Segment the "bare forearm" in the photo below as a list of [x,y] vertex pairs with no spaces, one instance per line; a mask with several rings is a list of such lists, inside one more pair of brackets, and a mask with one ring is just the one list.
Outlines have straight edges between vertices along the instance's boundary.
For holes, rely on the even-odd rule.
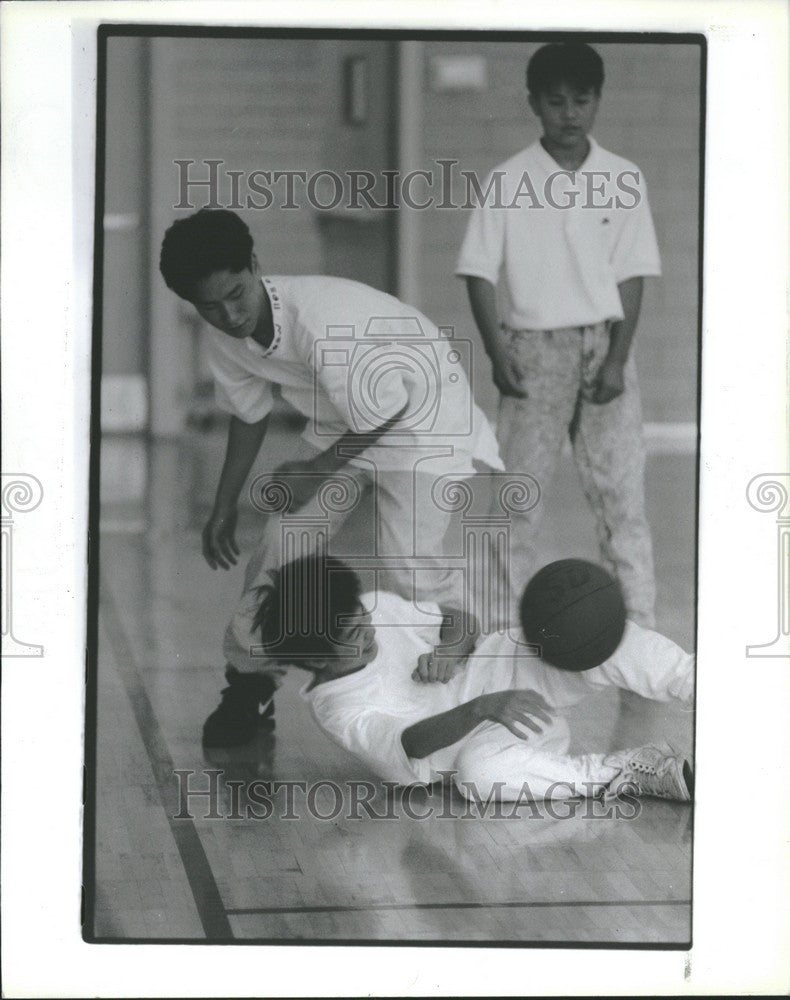
[[407,756],[417,759],[423,758],[460,740],[475,728],[482,720],[478,711],[478,699],[476,698],[455,708],[420,721],[404,730],[401,736],[401,741]]
[[517,739],[528,740],[528,730],[539,734],[543,732],[539,722],[552,725],[552,710],[541,694],[529,689],[506,689],[501,691],[480,695],[453,709],[421,721],[403,731],[401,738],[403,747],[409,757],[419,759],[460,740],[484,721],[489,720],[499,723],[511,732]]
[[475,276],[466,276],[467,288],[471,306],[485,349],[492,364],[492,376],[494,383],[502,395],[518,398],[526,398],[528,394],[524,384],[523,373],[510,355],[505,339],[500,329],[497,312],[495,285],[485,279]]
[[480,635],[480,624],[474,615],[450,606],[442,606],[440,610],[444,617],[439,636],[439,644],[435,649],[435,653],[440,653],[445,647],[448,654],[456,657],[468,655],[475,647]]
[[495,288],[490,282],[483,278],[475,276],[467,276],[466,281],[468,297],[474,318],[481,335],[487,354],[492,361],[496,361],[500,357],[501,350]]
[[249,424],[231,415],[226,449],[226,453],[215,500],[215,510],[236,506],[240,493],[265,437],[268,424],[268,416],[255,423]]
[[622,366],[627,361],[639,318],[643,288],[643,277],[634,277],[622,282],[618,287],[623,308],[624,319],[613,323],[610,332],[610,341],[607,359]]

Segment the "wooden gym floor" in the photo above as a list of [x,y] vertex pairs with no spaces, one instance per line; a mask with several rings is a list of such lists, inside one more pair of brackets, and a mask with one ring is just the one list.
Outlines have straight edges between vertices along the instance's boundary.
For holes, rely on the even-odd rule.
[[[337,942],[341,941],[680,946],[690,943],[691,807],[642,799],[640,813],[592,817],[585,806],[557,808],[555,816],[521,807],[518,816],[465,816],[464,800],[421,791],[404,804],[400,792],[388,803],[378,790],[372,809],[397,819],[375,819],[350,803],[350,782],[373,776],[318,731],[297,695],[306,675],[291,670],[276,698],[276,729],[240,749],[206,752],[201,746],[201,723],[217,705],[222,684],[221,633],[241,586],[242,564],[229,573],[212,572],[200,557],[200,534],[221,462],[224,435],[213,431],[151,446],[135,438],[107,438],[103,444],[95,775],[95,827],[88,834],[86,936],[92,940]],[[694,646],[694,458],[686,454],[655,454],[649,458],[647,486],[659,585],[659,628],[689,650]],[[606,693],[577,710],[571,722],[577,749],[606,750],[665,738],[679,747],[691,747],[692,717],[675,709]],[[545,561],[567,555],[597,557],[592,525],[567,455],[544,499],[547,511],[542,537]],[[335,782],[343,794],[341,813],[331,785],[314,788],[313,811],[332,818],[311,818],[303,793],[294,785],[293,819],[285,818],[285,787],[270,796],[275,809],[268,818],[244,818],[247,799],[232,790],[255,781]],[[264,468],[293,448],[289,429],[273,432],[258,463]],[[180,818],[179,788],[206,790],[216,780],[214,819],[206,796],[189,798],[190,818]],[[251,509],[242,516],[238,539],[247,551],[260,523]],[[433,806],[431,819],[409,818],[424,811]]]

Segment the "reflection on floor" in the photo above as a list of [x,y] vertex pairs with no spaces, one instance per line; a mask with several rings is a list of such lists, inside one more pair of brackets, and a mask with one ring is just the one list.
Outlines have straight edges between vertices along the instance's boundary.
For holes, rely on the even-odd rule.
[[[98,939],[325,941],[343,940],[546,943],[683,944],[690,939],[691,808],[649,799],[617,814],[583,803],[534,810],[522,804],[516,813],[472,810],[448,789],[387,794],[379,785],[366,808],[359,804],[369,772],[318,732],[297,695],[303,676],[292,671],[277,696],[277,728],[242,749],[206,753],[199,744],[202,721],[217,704],[221,678],[220,636],[241,584],[242,568],[213,574],[200,557],[200,534],[223,453],[220,435],[209,434],[148,447],[134,438],[105,441],[98,661],[98,729],[96,751],[96,887],[90,932]],[[691,455],[652,455],[647,482],[659,580],[659,628],[687,648],[693,647],[694,462]],[[662,738],[689,747],[692,720],[675,709],[607,694],[580,708],[571,719],[577,748],[604,749]],[[575,554],[596,558],[594,534],[570,464],[566,460],[546,495],[545,560]],[[294,449],[288,429],[274,433],[258,463],[262,469]],[[239,535],[245,548],[255,539],[260,517],[251,509],[242,516]]]

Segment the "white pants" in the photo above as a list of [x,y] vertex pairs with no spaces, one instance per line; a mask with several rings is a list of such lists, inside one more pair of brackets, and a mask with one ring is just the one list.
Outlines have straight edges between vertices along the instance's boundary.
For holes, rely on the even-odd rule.
[[605,754],[569,755],[570,733],[565,719],[559,718],[551,727],[540,721],[544,731],[542,736],[530,733],[528,744],[519,740],[498,723],[487,723],[475,732],[460,752],[456,760],[455,784],[465,797],[486,799],[491,796],[502,801],[556,799],[594,796],[619,773],[619,768],[604,764]]
[[464,583],[462,577],[444,557],[444,540],[452,514],[436,504],[432,491],[438,475],[418,471],[376,470],[375,476],[367,468],[347,465],[328,480],[309,501],[293,514],[269,513],[260,541],[247,565],[243,593],[237,610],[227,628],[223,648],[226,660],[244,672],[259,669],[263,666],[260,636],[252,635],[252,623],[260,602],[256,589],[269,581],[269,571],[293,559],[315,552],[320,544],[329,555],[337,555],[329,541],[346,519],[358,516],[359,496],[367,490],[373,490],[375,538],[372,564],[376,571],[375,579],[363,589],[392,591],[409,600],[423,600],[460,608],[464,606]]
[[527,741],[519,739],[499,723],[488,722],[475,729],[456,753],[454,782],[467,798],[492,796],[506,802],[521,799],[567,798],[593,795],[620,773],[618,767],[603,763],[608,754],[569,755],[571,733],[562,712],[603,689],[616,687],[656,701],[676,701],[691,710],[693,705],[694,658],[664,636],[629,621],[621,644],[609,660],[592,670],[579,672],[562,671],[531,657],[503,658],[503,640],[497,636],[483,641],[467,667],[461,702],[488,692],[529,688],[539,694],[554,708],[552,725],[536,720],[544,731],[541,735],[529,731]]

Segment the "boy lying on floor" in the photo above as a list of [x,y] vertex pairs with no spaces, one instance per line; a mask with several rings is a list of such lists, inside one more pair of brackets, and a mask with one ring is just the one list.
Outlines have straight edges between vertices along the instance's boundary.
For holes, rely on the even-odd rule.
[[[510,801],[524,798],[526,788],[534,799],[629,793],[688,801],[693,793],[690,761],[663,748],[648,746],[608,753],[569,754],[570,732],[564,712],[605,687],[619,687],[656,701],[678,701],[691,708],[694,682],[694,659],[668,639],[628,620],[620,646],[605,662],[585,671],[561,670],[546,663],[504,634],[477,638],[460,612],[442,624],[438,607],[425,604],[422,609],[391,593],[362,593],[358,575],[338,559],[314,555],[296,560],[273,572],[271,586],[263,587],[256,624],[271,666],[297,666],[313,675],[301,692],[319,726],[335,741],[355,755],[381,778],[403,784],[432,783],[451,771],[462,795],[471,784],[479,795]],[[207,730],[221,726],[222,705],[207,722]],[[243,676],[230,669],[229,699]],[[293,594],[313,595],[313,601],[288,601]]]

